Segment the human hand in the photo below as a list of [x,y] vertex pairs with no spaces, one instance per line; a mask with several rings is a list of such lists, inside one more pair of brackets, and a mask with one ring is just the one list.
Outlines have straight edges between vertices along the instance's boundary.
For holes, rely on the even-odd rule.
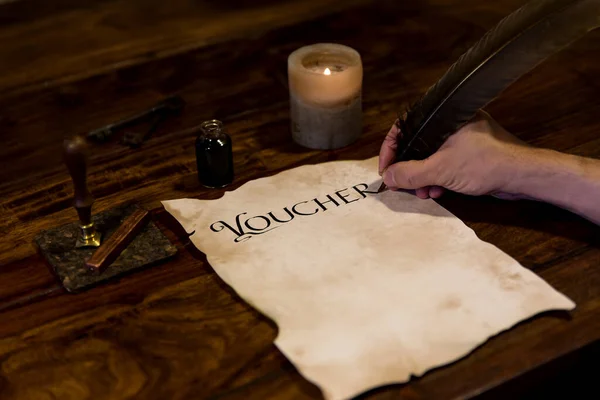
[[385,184],[391,189],[415,189],[417,196],[421,198],[438,198],[447,189],[465,194],[474,195],[491,194],[501,198],[512,199],[525,197],[513,183],[519,179],[520,166],[528,162],[533,155],[532,148],[505,130],[485,112],[480,111],[474,119],[450,136],[438,151],[425,160],[414,160],[393,164],[397,150],[396,139],[400,133],[395,124],[390,130],[381,147],[379,158],[379,172],[383,176]]

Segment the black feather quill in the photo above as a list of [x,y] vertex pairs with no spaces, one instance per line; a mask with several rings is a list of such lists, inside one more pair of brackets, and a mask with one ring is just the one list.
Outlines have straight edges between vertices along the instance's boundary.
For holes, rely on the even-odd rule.
[[600,0],[537,0],[527,4],[506,17],[457,60],[437,83],[431,87],[421,99],[407,111],[406,117],[398,122],[403,136],[398,139],[397,162],[413,159],[423,159],[434,153],[446,139],[474,116],[476,112],[495,98],[512,83],[550,56],[600,25]]

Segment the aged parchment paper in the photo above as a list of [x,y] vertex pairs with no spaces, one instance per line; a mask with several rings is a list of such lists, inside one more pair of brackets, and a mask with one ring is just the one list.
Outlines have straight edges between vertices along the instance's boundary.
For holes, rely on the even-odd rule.
[[460,359],[489,338],[542,311],[574,308],[575,304],[496,247],[478,239],[473,231],[432,200],[421,200],[410,194],[390,191],[375,194],[380,182],[375,158],[363,161],[344,161],[304,166],[251,182],[217,200],[183,199],[163,202],[165,207],[191,235],[192,242],[203,252],[218,275],[249,303],[276,322],[279,328],[276,344],[303,376],[318,385],[327,399],[349,398],[380,385],[404,382],[431,369]]

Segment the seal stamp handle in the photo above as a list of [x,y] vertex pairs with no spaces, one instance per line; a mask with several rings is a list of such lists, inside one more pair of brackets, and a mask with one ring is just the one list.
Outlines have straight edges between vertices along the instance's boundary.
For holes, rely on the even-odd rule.
[[92,208],[94,201],[93,197],[87,186],[87,167],[89,155],[89,149],[86,140],[80,136],[76,136],[65,140],[63,146],[63,152],[64,160],[73,181],[74,193],[74,206],[78,214],[80,222],[80,230],[77,241],[76,247],[96,247],[100,246],[100,234],[96,229],[92,220]]

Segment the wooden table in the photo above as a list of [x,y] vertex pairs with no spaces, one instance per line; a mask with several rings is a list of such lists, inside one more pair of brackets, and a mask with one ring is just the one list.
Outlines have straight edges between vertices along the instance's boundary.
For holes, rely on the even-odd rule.
[[[399,113],[437,79],[458,56],[504,15],[522,4],[522,0],[487,2],[476,0],[381,1],[353,0],[235,1],[81,0],[23,0],[0,5],[0,160],[0,313],[0,397],[15,399],[201,399],[296,399],[321,398],[318,390],[302,378],[272,344],[277,327],[248,306],[217,278],[203,255],[192,247],[175,221],[163,211],[158,201],[182,197],[217,198],[224,190],[207,190],[197,183],[192,136],[184,130],[210,118],[222,119],[233,138],[236,179],[231,191],[246,181],[304,164],[343,159],[362,159],[376,155],[384,133]],[[371,399],[496,397],[573,390],[598,377],[600,326],[600,229],[568,212],[534,202],[511,202],[448,194],[440,202],[487,241],[499,247],[578,303],[570,317],[554,312],[529,320],[496,337],[459,362],[435,370],[410,383],[377,390],[362,397]],[[31,243],[36,232],[77,219],[71,204],[72,186],[59,154],[63,137],[102,126],[149,106],[170,94],[181,94],[188,104],[181,116],[165,123],[141,149],[131,150],[116,143],[94,146],[89,179],[98,212],[131,200],[153,209],[153,218],[179,249],[178,259],[76,295],[66,294],[53,278]],[[487,109],[506,128],[532,144],[592,157],[600,157],[600,32],[594,32],[520,80]],[[358,142],[339,151],[321,152],[300,148],[290,140],[286,72],[286,55],[303,44],[336,41],[354,47],[364,56],[364,134]]]

